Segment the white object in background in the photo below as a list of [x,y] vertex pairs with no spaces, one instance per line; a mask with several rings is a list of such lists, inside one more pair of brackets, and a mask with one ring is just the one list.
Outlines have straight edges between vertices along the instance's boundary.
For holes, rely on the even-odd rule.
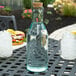
[[76,28],[76,24],[71,24],[73,25],[68,25],[65,27],[59,29],[53,32],[49,35],[49,39],[50,38],[60,41],[58,40],[61,40],[63,35],[66,29],[67,30],[72,30]]
[[53,4],[48,4],[47,7],[52,8],[53,8]]
[[76,58],[76,38],[74,34],[73,35],[71,31],[66,31],[68,32],[65,32],[61,41],[61,52],[60,50],[61,56],[63,59],[72,60]]
[[10,33],[9,33],[6,31],[0,31],[0,57],[10,57],[13,53],[12,41],[12,37],[11,37]]

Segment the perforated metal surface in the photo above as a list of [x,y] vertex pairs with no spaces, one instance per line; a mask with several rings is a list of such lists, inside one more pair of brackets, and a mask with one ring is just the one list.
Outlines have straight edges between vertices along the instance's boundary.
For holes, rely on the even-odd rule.
[[27,71],[26,66],[26,48],[25,47],[19,48],[21,49],[14,50],[14,55],[13,53],[12,57],[5,59],[1,59],[0,57],[0,76],[76,76],[76,60],[70,61],[65,60],[60,58],[58,51],[59,49],[59,42],[54,40],[49,39],[49,51],[48,52],[49,60],[48,65],[49,63],[48,68],[45,72],[36,73]]

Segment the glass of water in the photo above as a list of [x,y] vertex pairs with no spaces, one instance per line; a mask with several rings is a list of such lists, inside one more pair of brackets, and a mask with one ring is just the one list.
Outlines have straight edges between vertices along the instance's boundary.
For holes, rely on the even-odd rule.
[[0,57],[4,57],[2,58],[6,57],[10,57],[11,56],[13,52],[12,41],[11,35],[6,31],[0,31]]
[[76,58],[76,30],[68,30],[70,31],[66,31],[63,35],[62,39],[61,40],[61,51],[60,52],[61,56],[63,59],[72,60]]

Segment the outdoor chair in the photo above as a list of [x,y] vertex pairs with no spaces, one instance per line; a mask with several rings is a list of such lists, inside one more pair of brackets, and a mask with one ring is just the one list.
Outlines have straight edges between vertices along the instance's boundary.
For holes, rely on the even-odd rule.
[[11,16],[0,16],[0,32],[2,30],[6,30],[10,28],[16,30],[17,30],[16,21],[15,16],[13,15]]

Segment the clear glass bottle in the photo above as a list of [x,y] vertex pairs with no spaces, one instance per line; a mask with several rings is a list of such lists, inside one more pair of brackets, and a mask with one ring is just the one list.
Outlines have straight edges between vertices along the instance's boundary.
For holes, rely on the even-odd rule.
[[47,55],[48,47],[48,33],[44,24],[43,23],[43,4],[39,2],[34,2],[33,5],[33,11],[32,9],[33,13],[32,18],[33,20],[31,25],[27,34],[27,49],[26,47],[27,51],[27,69],[30,71],[36,72],[40,72],[45,71],[48,67],[48,53]]

